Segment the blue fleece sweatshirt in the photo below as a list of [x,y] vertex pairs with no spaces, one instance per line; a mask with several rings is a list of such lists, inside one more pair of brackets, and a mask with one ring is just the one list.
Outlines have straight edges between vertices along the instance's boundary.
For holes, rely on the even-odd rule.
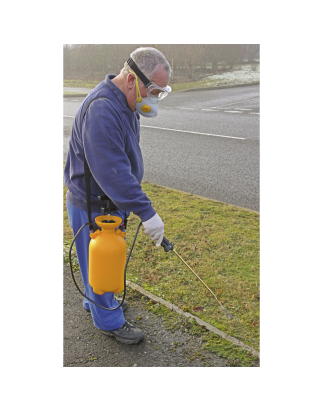
[[111,81],[116,76],[107,75],[105,80],[100,83],[84,100],[76,114],[72,129],[64,173],[64,182],[68,189],[67,200],[76,207],[82,210],[87,211],[84,173],[83,148],[92,175],[90,180],[91,194],[91,205],[92,211],[100,212],[102,205],[106,206],[106,202],[98,201],[97,196],[105,194],[109,196],[114,204],[121,210],[127,212],[134,212],[144,222],[154,216],[156,212],[152,206],[151,202],[142,189],[141,184],[144,172],[144,167],[142,155],[139,143],[140,137],[140,128],[139,113],[131,110],[128,106],[125,94]]

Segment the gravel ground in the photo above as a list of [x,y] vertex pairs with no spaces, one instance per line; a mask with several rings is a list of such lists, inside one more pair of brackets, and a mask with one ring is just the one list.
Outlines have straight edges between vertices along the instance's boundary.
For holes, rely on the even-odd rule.
[[91,314],[84,310],[82,303],[82,297],[77,290],[71,278],[70,269],[64,263],[64,367],[201,367],[209,366],[218,367],[226,367],[226,361],[202,349],[203,343],[200,338],[180,331],[167,330],[161,318],[145,308],[145,304],[139,293],[133,292],[127,299],[129,306],[125,314],[125,319],[135,326],[142,329],[146,337],[139,344],[125,345],[118,342],[112,337],[108,337],[95,328],[92,321]]

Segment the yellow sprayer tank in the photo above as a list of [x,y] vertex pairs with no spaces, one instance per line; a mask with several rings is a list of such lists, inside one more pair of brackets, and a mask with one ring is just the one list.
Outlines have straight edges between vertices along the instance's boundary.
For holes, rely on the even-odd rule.
[[93,289],[94,293],[101,295],[107,292],[121,293],[124,289],[124,272],[126,261],[126,242],[124,238],[126,234],[119,229],[115,230],[122,222],[122,218],[113,215],[109,216],[109,222],[107,214],[95,218],[96,223],[103,231],[98,230],[90,234],[91,239],[89,246],[89,283]]

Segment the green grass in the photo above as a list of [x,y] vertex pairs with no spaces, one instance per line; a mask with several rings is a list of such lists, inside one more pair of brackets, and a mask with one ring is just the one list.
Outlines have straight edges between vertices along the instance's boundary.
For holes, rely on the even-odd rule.
[[196,89],[200,88],[219,87],[223,85],[224,86],[228,86],[231,84],[226,81],[223,81],[223,79],[201,79],[203,80],[199,80],[191,82],[179,83],[175,84],[171,84],[172,90],[174,92],[178,92],[186,90]]
[[204,79],[196,81],[188,82],[173,84],[171,84],[172,90],[173,92],[177,92],[187,90],[198,88],[216,87],[216,86],[220,85],[221,81],[220,79],[218,80],[211,80]]
[[[216,300],[175,254],[171,252],[165,253],[161,247],[156,247],[142,229],[139,233],[129,269],[128,278],[148,290],[246,343],[259,350],[259,215],[230,205],[196,197],[188,194],[161,187],[145,182],[143,187],[165,224],[165,236],[175,244],[175,249],[217,296],[220,301],[233,315],[233,320],[228,319],[220,309]],[[130,215],[127,242],[129,247],[139,220],[136,216]],[[192,309],[199,305],[203,307],[203,312],[196,312]]]
[[[223,85],[229,85],[229,83],[223,81],[223,79],[213,79],[213,80],[204,78],[200,80],[188,82],[179,83],[175,83],[171,82],[170,84],[173,92],[178,92],[191,89],[202,88],[215,87]],[[99,84],[101,80],[92,81],[76,80],[64,80],[64,87],[69,87],[90,88],[94,88],[98,84]]]
[[[173,92],[185,90],[193,88],[197,88],[207,86],[205,85],[211,82],[206,80],[205,80],[201,80],[199,81],[187,82],[185,83],[171,84]],[[94,88],[101,81],[95,81],[73,80],[64,80],[63,86],[65,87],[86,88]],[[215,84],[219,81],[212,81],[212,84]],[[66,93],[68,92],[63,92]]]
[[[147,300],[146,305],[147,309],[162,317],[166,328],[173,330],[179,330],[194,336],[198,336],[203,340],[205,344],[202,348],[218,355],[218,356],[227,360],[227,364],[231,366],[251,366],[259,364],[259,359],[254,356],[249,352],[239,347],[217,335],[209,332],[198,324],[195,319],[188,319],[172,311],[160,304],[155,304],[150,300],[145,297],[141,297],[142,299]],[[127,299],[131,301],[133,293],[132,292],[127,292]]]
[[[175,84],[171,83],[172,91],[175,92],[197,88],[214,87],[218,85],[222,80],[207,80],[203,80],[195,81]],[[80,80],[64,80],[63,87],[90,88],[94,88],[100,81],[91,82]],[[64,92],[65,95],[68,92]]]
[[77,92],[68,92],[64,91],[63,93],[64,97],[66,95],[78,95],[81,93]]
[[85,88],[91,88],[91,89],[97,86],[103,79],[101,80],[88,81],[84,80],[63,79],[63,86],[66,87]]
[[[220,357],[226,359],[227,365],[234,366],[255,366],[259,365],[259,359],[255,357],[249,352],[218,336],[209,332],[204,328],[197,324],[196,319],[188,319],[177,313],[170,310],[164,306],[151,300],[147,297],[128,287],[126,297],[128,302],[135,306],[137,300],[142,300],[148,310],[159,316],[163,319],[164,324],[167,329],[174,331],[178,330],[183,333],[186,333],[192,336],[199,337],[204,343],[200,351],[194,354],[188,353],[188,360],[193,360],[198,358],[203,362],[204,350],[212,352],[216,354]],[[136,318],[139,323],[136,325],[140,327],[140,321],[142,316]],[[175,341],[173,345],[177,346],[180,344]],[[207,361],[204,365],[208,365]]]
[[[148,183],[143,183],[143,189],[148,195],[165,225],[165,236],[175,244],[175,249],[217,296],[220,301],[233,315],[233,320],[228,319],[219,308],[217,301],[173,252],[165,253],[162,247],[156,247],[141,228],[128,267],[127,278],[140,286],[187,311],[254,348],[259,351],[260,328],[259,242],[259,214],[223,203],[213,201]],[[256,359],[249,353],[221,338],[206,332],[206,349],[216,352],[234,363],[238,359],[240,365],[251,365]],[[127,246],[129,251],[140,219],[131,213],[128,223]],[[66,247],[72,242],[72,231],[68,223],[65,201],[66,186],[64,188],[64,243]],[[176,315],[164,307],[153,305],[151,308],[164,317]],[[202,312],[192,310],[198,305],[204,308]],[[195,329],[202,329],[196,323]]]

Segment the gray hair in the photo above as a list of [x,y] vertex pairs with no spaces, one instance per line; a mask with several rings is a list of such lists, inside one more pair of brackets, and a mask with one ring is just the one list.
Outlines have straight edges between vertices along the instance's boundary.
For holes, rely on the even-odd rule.
[[[139,47],[129,55],[138,67],[146,76],[150,80],[160,64],[162,66],[171,79],[171,68],[168,62],[163,54],[158,50],[154,48],[150,47]],[[119,73],[125,76],[130,72],[129,67],[126,62]]]

